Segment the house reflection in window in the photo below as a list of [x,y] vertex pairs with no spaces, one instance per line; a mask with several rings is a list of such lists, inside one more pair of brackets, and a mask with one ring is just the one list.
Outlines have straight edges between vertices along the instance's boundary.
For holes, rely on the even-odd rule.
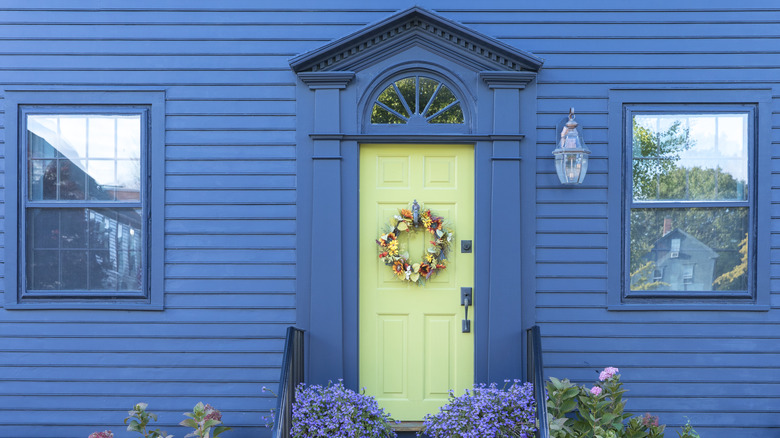
[[[657,282],[655,290],[690,291],[713,291],[713,284],[716,260],[719,256],[717,252],[686,232],[678,228],[669,231],[654,243],[653,248],[644,256],[644,261],[650,263],[654,266],[653,275],[653,281]],[[637,277],[632,277],[632,287],[641,279]]]

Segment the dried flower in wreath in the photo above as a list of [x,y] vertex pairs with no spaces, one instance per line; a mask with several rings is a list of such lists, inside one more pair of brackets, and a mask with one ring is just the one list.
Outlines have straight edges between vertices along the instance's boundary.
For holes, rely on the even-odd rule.
[[[444,218],[433,214],[430,209],[421,208],[415,200],[411,209],[399,209],[399,214],[390,218],[389,229],[376,240],[380,250],[379,257],[393,272],[400,280],[420,285],[440,271],[446,269],[447,259],[450,245],[453,239],[453,231],[444,225]],[[399,237],[404,233],[415,233],[420,230],[424,230],[431,234],[433,240],[429,241],[430,245],[422,255],[422,259],[418,262],[410,260],[409,254],[400,247]]]

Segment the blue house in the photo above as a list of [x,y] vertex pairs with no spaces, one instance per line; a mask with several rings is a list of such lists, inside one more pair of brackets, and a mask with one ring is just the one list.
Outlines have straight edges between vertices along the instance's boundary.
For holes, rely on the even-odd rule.
[[[263,422],[276,400],[261,388],[278,386],[286,327],[305,329],[307,382],[342,379],[349,388],[366,387],[395,418],[412,421],[439,408],[450,390],[525,376],[525,329],[540,325],[546,375],[590,383],[605,366],[620,367],[632,413],[651,412],[673,428],[691,420],[703,437],[768,437],[780,434],[780,288],[779,277],[780,61],[777,50],[780,7],[770,2],[714,2],[689,8],[668,0],[638,5],[602,0],[587,3],[398,1],[386,3],[293,0],[280,4],[235,0],[212,3],[150,0],[130,2],[0,0],[0,138],[4,179],[2,189],[3,300],[0,310],[0,437],[82,437],[104,428],[128,438],[121,421],[135,402],[145,402],[159,415],[161,428],[182,437],[181,414],[201,400],[221,409],[232,438],[271,436]],[[698,269],[680,265],[695,248]]]

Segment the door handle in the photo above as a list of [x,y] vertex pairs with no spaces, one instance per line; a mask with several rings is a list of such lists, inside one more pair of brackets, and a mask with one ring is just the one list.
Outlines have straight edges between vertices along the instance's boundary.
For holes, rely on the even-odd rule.
[[469,317],[468,314],[468,308],[472,305],[473,299],[473,293],[471,287],[461,287],[461,305],[464,306],[465,313],[465,317],[462,321],[462,333],[470,333],[471,330]]

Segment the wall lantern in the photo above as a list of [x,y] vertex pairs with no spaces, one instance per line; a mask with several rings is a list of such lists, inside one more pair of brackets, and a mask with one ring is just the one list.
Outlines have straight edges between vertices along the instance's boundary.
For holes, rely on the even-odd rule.
[[[564,119],[558,126],[560,130],[560,139],[557,148],[552,152],[555,157],[555,165],[558,177],[561,183],[567,185],[573,185],[582,183],[586,175],[588,167],[588,156],[591,152],[586,146],[580,133],[577,128],[578,124],[575,120],[574,109],[571,108],[568,116],[568,120]],[[561,129],[564,122],[565,124]]]

